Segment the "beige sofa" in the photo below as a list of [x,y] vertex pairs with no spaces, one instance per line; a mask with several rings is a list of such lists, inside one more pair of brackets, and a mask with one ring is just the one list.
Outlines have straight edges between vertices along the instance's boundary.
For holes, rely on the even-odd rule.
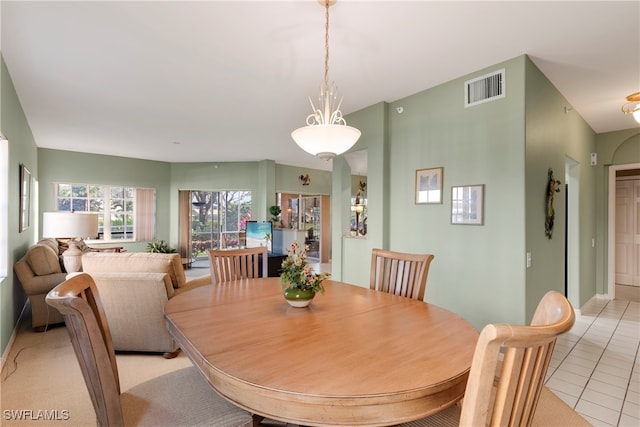
[[[58,240],[54,238],[45,238],[29,248],[25,255],[14,264],[14,270],[29,299],[32,313],[32,327],[39,332],[44,331],[49,324],[63,323],[64,319],[58,312],[45,303],[45,296],[51,289],[64,281],[67,273],[65,270],[61,255],[68,248],[68,244],[63,240]],[[88,247],[82,239],[76,239],[78,247],[83,253],[97,251],[115,252],[120,251],[123,247]]]
[[164,317],[164,306],[169,299],[178,294],[195,287],[211,284],[211,275],[188,279],[185,275],[179,254],[139,253],[99,253],[92,252],[83,254],[83,271],[92,276],[98,288],[112,336],[115,350],[121,351],[160,352],[167,358],[175,357],[179,349],[168,333]]
[[14,264],[14,270],[29,300],[31,307],[32,326],[35,331],[44,331],[47,325],[65,322],[62,315],[45,302],[45,297],[49,291],[65,280],[66,275],[60,262],[58,244],[54,239],[44,239],[28,249],[24,256]]

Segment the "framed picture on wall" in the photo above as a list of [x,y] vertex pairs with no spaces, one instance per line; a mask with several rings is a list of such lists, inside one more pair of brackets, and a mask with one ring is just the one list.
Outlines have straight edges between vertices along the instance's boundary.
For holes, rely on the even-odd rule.
[[20,205],[19,218],[19,232],[22,232],[28,229],[30,225],[30,212],[31,208],[30,204],[31,196],[31,174],[28,168],[24,164],[20,164],[20,200],[19,207]]
[[416,170],[415,185],[415,204],[435,204],[442,203],[442,196],[443,184],[442,180],[443,176],[443,167],[439,167],[435,168],[423,169]]
[[483,225],[484,221],[483,215],[484,183],[479,185],[457,186],[452,187],[451,198],[451,224]]

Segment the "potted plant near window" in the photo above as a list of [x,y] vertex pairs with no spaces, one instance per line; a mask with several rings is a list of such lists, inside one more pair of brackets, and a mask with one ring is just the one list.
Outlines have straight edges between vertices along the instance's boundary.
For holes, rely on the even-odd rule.
[[171,248],[167,242],[163,240],[155,240],[147,244],[147,251],[153,253],[176,253],[177,251],[173,248]]
[[269,211],[271,215],[271,221],[273,222],[273,226],[276,228],[280,228],[280,216],[281,210],[280,206],[276,205],[272,205],[269,209]]

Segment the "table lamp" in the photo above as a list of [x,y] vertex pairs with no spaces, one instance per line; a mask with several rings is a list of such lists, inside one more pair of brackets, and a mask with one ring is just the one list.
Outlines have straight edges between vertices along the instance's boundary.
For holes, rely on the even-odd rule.
[[47,238],[68,239],[68,249],[62,253],[64,266],[67,273],[76,272],[80,271],[82,258],[82,251],[78,248],[76,238],[81,238],[96,237],[98,233],[98,214],[90,213],[58,212],[45,212],[43,215],[43,237]]

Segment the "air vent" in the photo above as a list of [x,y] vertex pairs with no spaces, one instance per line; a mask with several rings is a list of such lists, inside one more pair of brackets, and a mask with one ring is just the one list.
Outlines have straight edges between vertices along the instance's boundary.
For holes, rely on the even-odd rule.
[[465,82],[465,107],[473,106],[505,97],[505,69],[497,71]]

